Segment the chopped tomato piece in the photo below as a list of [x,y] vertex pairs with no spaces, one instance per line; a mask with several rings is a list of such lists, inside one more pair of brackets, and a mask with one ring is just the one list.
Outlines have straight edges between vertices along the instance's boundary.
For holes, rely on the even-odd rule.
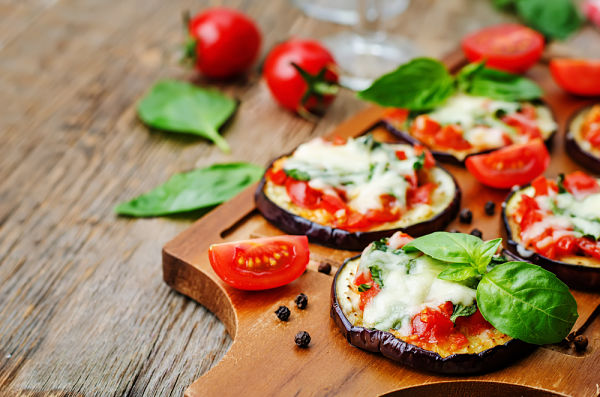
[[458,345],[463,345],[469,342],[465,336],[456,331],[454,324],[450,319],[453,310],[453,306],[451,302],[447,302],[436,308],[426,308],[412,318],[411,325],[412,327],[411,334],[417,337],[420,341],[428,343],[433,343],[449,341]]
[[543,176],[539,176],[530,183],[534,188],[537,196],[544,196],[549,194],[551,190],[558,193],[558,187],[555,181],[549,180]]
[[578,249],[578,238],[574,236],[570,235],[566,235],[561,237],[557,240],[555,244],[556,254],[559,257],[563,256],[572,255],[576,253]]
[[581,250],[587,255],[594,258],[599,259],[600,259],[600,245],[598,242],[590,240],[586,238],[580,238],[578,241],[578,245]]
[[278,287],[289,283],[299,277],[306,269],[309,259],[309,253],[308,240],[306,236],[277,236],[210,245],[208,252],[210,263],[215,272],[221,279],[232,287],[244,290],[260,290]]
[[600,192],[600,186],[595,178],[581,171],[576,171],[566,175],[563,182],[564,187],[571,193],[578,196],[591,194]]
[[406,109],[396,108],[392,108],[386,110],[383,116],[383,118],[398,123],[403,123],[407,120],[409,113],[410,112]]
[[458,126],[454,125],[447,125],[440,129],[435,135],[434,140],[435,144],[441,147],[453,149],[458,150],[466,150],[471,148],[472,146],[469,142],[464,139],[462,130]]
[[530,113],[529,115],[525,114],[527,113],[517,112],[502,117],[502,121],[508,125],[514,127],[519,130],[521,134],[526,136],[531,139],[542,138],[541,132],[538,126],[536,120],[534,113],[532,118]]
[[266,174],[266,178],[272,182],[277,185],[283,185],[287,179],[287,175],[283,169],[279,169],[278,171],[274,171],[271,167],[267,172]]
[[390,238],[388,242],[388,245],[393,249],[397,249],[401,248],[405,245],[414,240],[415,239],[411,236],[403,232],[395,232]]
[[433,183],[427,183],[423,185],[416,188],[409,188],[407,191],[407,201],[408,207],[418,204],[431,204],[431,199],[432,193],[435,189],[437,185]]
[[365,217],[369,222],[376,223],[381,223],[394,221],[400,218],[401,214],[398,207],[393,204],[396,200],[396,198],[390,195],[382,195],[380,198],[382,205],[382,209],[371,209],[366,212]]
[[407,158],[407,157],[406,153],[402,150],[397,150],[395,153],[398,160],[406,160]]
[[423,146],[421,145],[415,145],[414,147],[416,156],[417,155],[421,155],[419,154],[425,153],[425,158],[424,167],[426,168],[430,168],[435,166],[435,160],[433,156],[430,151]]
[[344,202],[339,196],[331,194],[325,194],[321,197],[320,206],[328,212],[334,214],[340,210],[349,210]]
[[436,133],[441,129],[441,125],[426,115],[418,115],[412,123],[411,130],[417,137],[422,136],[432,136]]
[[304,208],[313,209],[317,208],[320,201],[320,197],[321,193],[317,190],[311,188],[307,182],[303,181],[299,181],[289,177],[285,183],[287,193],[293,203]]
[[469,316],[463,316],[457,317],[455,321],[456,327],[460,329],[462,333],[470,335],[475,335],[479,334],[483,331],[488,329],[492,329],[494,327],[484,319],[478,308],[475,313]]
[[360,295],[359,309],[363,311],[365,307],[380,291],[380,287],[373,280],[370,272],[366,271],[361,273],[357,275],[354,282],[357,287],[363,285],[369,287],[363,291],[359,291]]
[[333,145],[337,146],[341,146],[346,144],[347,143],[347,139],[342,137],[338,135],[335,135],[332,141]]
[[516,144],[499,149],[488,154],[475,155],[471,156],[466,159],[466,166],[469,171],[477,180],[485,185],[497,188],[509,188],[515,185],[520,185],[528,183],[538,176],[542,174],[549,164],[550,160],[550,156],[544,144],[539,138],[524,144]]

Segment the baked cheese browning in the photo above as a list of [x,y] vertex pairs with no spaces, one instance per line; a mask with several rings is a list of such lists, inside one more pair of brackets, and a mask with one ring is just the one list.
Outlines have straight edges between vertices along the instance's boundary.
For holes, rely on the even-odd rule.
[[572,135],[575,141],[580,148],[596,157],[600,157],[600,105],[596,105],[583,112],[581,112],[574,118],[569,127],[568,134]]
[[368,135],[360,138],[329,142],[318,138],[298,147],[293,154],[276,160],[267,172],[264,193],[276,205],[292,213],[319,224],[351,231],[368,231],[383,230],[409,226],[431,219],[445,210],[453,200],[456,193],[455,183],[448,173],[436,166],[429,153],[422,149],[403,144],[387,144],[376,142]]
[[527,102],[510,102],[459,93],[451,97],[441,106],[429,112],[411,116],[407,111],[390,110],[384,118],[398,130],[405,131],[434,151],[449,153],[459,160],[464,160],[468,155],[502,147],[515,143],[525,143],[537,138],[547,140],[557,128],[550,109],[544,105]]
[[532,185],[514,192],[506,204],[505,211],[513,239],[519,246],[521,256],[527,258],[534,252],[551,259],[567,263],[591,267],[600,267],[600,210],[600,185],[599,180],[579,171],[560,177],[557,182],[541,177],[535,180]]
[[[349,262],[341,269],[336,282],[336,292],[338,302],[347,319],[355,326],[386,331],[406,342],[438,354],[442,357],[463,353],[477,353],[508,342],[511,338],[497,330],[484,319],[476,308],[475,289],[461,284],[440,279],[436,276],[444,269],[445,264],[418,253],[407,254],[402,249],[394,249],[394,241],[386,243],[382,240],[368,246],[363,252],[361,258]],[[454,310],[458,306],[470,309],[470,315],[450,320]]]

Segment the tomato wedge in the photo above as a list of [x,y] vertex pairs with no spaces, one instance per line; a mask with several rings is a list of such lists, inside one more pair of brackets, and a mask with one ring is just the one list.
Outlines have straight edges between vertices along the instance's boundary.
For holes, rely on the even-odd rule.
[[488,154],[484,154],[471,156],[466,159],[466,166],[470,173],[480,182],[485,185],[496,188],[509,188],[515,185],[522,185],[528,183],[538,176],[542,174],[549,164],[550,160],[550,156],[542,140],[536,139],[524,144],[511,145],[492,152]]
[[600,96],[600,59],[593,60],[579,59],[555,59],[550,61],[550,70],[553,78],[556,83],[567,92],[577,95],[586,96]]
[[309,259],[309,253],[308,240],[306,236],[298,236],[285,235],[273,237],[261,238],[218,244],[214,244],[209,247],[209,258],[211,266],[220,278],[232,287],[243,290],[261,290],[273,288],[285,285],[298,278],[306,269]]
[[544,48],[544,37],[536,31],[519,24],[501,24],[484,28],[465,37],[461,44],[466,57],[472,62],[484,59],[487,66],[515,73],[523,73],[537,62],[541,56]]

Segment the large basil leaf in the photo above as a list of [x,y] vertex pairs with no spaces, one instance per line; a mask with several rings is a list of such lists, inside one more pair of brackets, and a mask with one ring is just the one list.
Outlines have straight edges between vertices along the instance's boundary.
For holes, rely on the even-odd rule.
[[416,111],[420,111],[432,109],[441,104],[454,92],[454,80],[444,65],[435,59],[427,58],[418,58],[400,66],[394,71],[384,75],[374,81],[370,87],[358,93],[359,98],[376,103],[383,106],[403,108]]
[[524,262],[506,262],[495,267],[481,279],[477,289],[477,304],[484,318],[500,331],[512,337],[534,344],[542,344],[557,343],[567,336],[578,317],[576,301],[569,291],[568,287],[553,274],[535,265]]
[[473,259],[476,248],[482,243],[482,240],[469,234],[442,232],[435,232],[415,239],[403,247],[406,252],[419,251],[438,260],[453,263],[473,263]]
[[238,106],[235,100],[215,90],[204,89],[191,84],[179,81],[165,80],[155,84],[150,91],[141,101],[138,106],[138,114],[141,120],[150,127],[168,131],[198,135],[213,141],[224,152],[230,152],[229,145],[217,130],[226,122]]
[[264,168],[246,163],[227,163],[225,164],[216,164],[208,167],[174,175],[165,183],[147,193],[137,197],[130,201],[119,204],[114,210],[119,214],[140,217],[158,216],[191,211],[214,206],[232,198],[249,185],[261,178]]
[[436,276],[440,279],[460,283],[466,285],[470,287],[474,286],[477,282],[477,278],[479,274],[475,268],[469,264],[448,264],[446,268]]
[[458,85],[467,93],[478,96],[483,96],[495,99],[509,101],[520,101],[538,99],[543,95],[541,88],[533,81],[522,76],[502,71],[479,66],[480,64],[468,65],[458,74]]

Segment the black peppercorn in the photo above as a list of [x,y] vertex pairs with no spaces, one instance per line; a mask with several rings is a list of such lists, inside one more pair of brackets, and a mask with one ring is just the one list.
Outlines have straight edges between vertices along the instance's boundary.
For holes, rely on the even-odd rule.
[[588,338],[582,335],[577,335],[573,340],[574,345],[576,350],[580,352],[585,351],[588,345]]
[[290,311],[286,306],[279,306],[279,307],[275,312],[275,313],[279,320],[284,321],[288,321],[291,312]]
[[485,203],[484,210],[487,215],[493,215],[495,211],[495,203],[492,201],[488,201]]
[[307,348],[311,340],[311,338],[308,332],[304,331],[301,331],[297,333],[295,337],[295,341],[296,345],[302,348]]
[[473,229],[470,233],[472,235],[477,237],[482,238],[482,232],[478,229],[477,228]]
[[330,274],[331,270],[332,267],[330,263],[326,262],[322,263],[320,263],[318,267],[318,271],[325,274]]
[[460,211],[459,216],[459,221],[462,223],[466,224],[470,224],[472,221],[472,213],[468,208],[464,208]]
[[301,293],[296,297],[295,302],[298,308],[302,310],[306,308],[308,303],[308,301],[307,296],[303,293]]

